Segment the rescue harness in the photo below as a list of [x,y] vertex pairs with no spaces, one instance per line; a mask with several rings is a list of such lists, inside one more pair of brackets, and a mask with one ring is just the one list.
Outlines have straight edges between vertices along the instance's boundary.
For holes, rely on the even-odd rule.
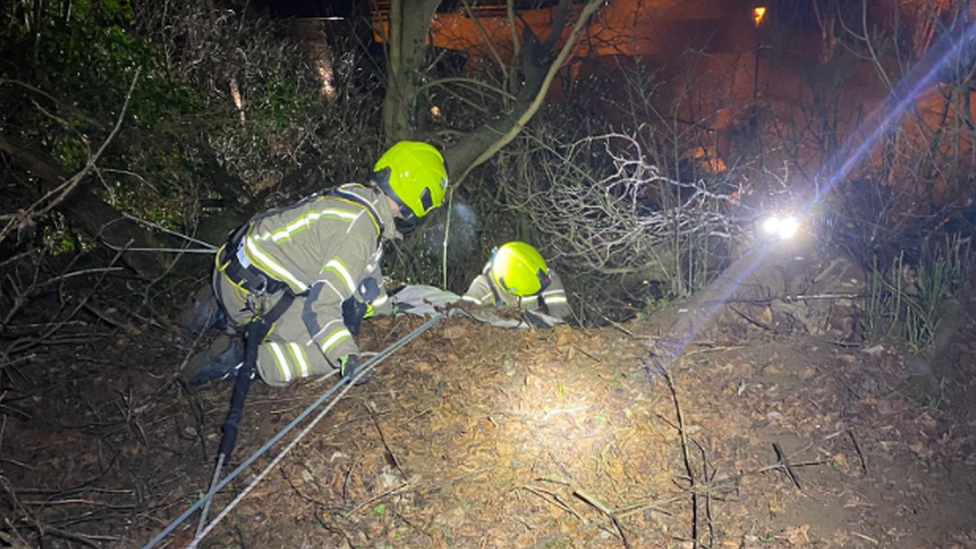
[[[254,224],[261,219],[278,211],[272,210],[245,223],[235,230],[216,254],[216,269],[229,279],[233,284],[246,292],[248,296],[256,298],[282,293],[277,302],[267,311],[252,310],[256,316],[260,316],[269,327],[289,308],[296,297],[308,295],[309,290],[297,293],[284,282],[271,276],[246,260],[245,249],[245,240]],[[324,196],[314,195],[307,198],[302,202],[331,199],[358,205],[369,215],[377,231],[377,245],[381,240],[385,227],[378,212],[368,200],[352,192],[344,190],[345,185],[334,189]]]
[[[229,460],[235,446],[244,404],[257,368],[258,347],[272,329],[274,324],[300,295],[308,295],[309,288],[298,294],[285,283],[269,275],[246,260],[244,253],[245,239],[256,221],[275,212],[273,211],[251,220],[235,230],[216,254],[216,269],[225,276],[237,287],[247,293],[247,306],[255,315],[244,327],[245,337],[245,359],[237,376],[228,413],[222,427],[223,435],[220,444],[209,493],[214,492],[218,487],[219,475],[225,462]],[[321,198],[337,200],[360,205],[371,218],[377,230],[377,245],[382,235],[383,225],[377,212],[367,200],[353,193],[338,188]],[[254,302],[267,296],[281,293],[276,303],[268,311]],[[206,524],[210,503],[208,499],[201,513],[196,534],[201,537]],[[318,196],[314,195],[305,201],[318,200]]]

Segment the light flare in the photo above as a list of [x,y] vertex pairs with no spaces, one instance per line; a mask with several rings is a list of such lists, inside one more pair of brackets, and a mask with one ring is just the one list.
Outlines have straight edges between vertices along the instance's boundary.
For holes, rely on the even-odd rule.
[[[871,130],[862,141],[858,141],[856,132],[852,133],[834,155],[833,162],[824,162],[825,166],[840,165],[836,171],[814,179],[827,181],[804,206],[801,216],[807,214],[866,158],[882,138],[889,132],[897,129],[898,123],[924,90],[939,82],[939,76],[946,74],[951,62],[956,62],[960,68],[970,66],[976,53],[976,22],[972,22],[960,36],[944,35],[891,91],[887,100],[872,112],[863,124]],[[709,288],[716,294],[716,299],[707,300],[702,307],[693,313],[699,317],[685,333],[675,333],[669,340],[662,340],[654,354],[657,365],[666,369],[681,356],[685,347],[696,338],[698,334],[722,305],[764,259],[771,252],[771,247],[759,246],[734,262]],[[732,278],[724,283],[718,280]]]
[[795,216],[778,216],[774,215],[769,217],[763,222],[762,227],[767,236],[780,240],[787,240],[796,235],[799,229],[799,222]]

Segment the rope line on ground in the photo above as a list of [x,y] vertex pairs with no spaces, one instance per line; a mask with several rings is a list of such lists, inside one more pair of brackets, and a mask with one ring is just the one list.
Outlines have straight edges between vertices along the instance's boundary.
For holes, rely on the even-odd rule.
[[197,533],[191,543],[187,545],[184,549],[196,549],[200,541],[208,534],[268,475],[280,462],[331,410],[350,390],[354,386],[354,382],[364,375],[367,371],[373,368],[372,364],[363,368],[359,374],[349,383],[345,387],[286,447],[240,492],[201,532]]
[[[243,462],[145,545],[141,549],[150,549],[171,533],[205,504],[219,491],[242,472],[327,400],[347,382],[350,378],[343,378],[319,397],[300,414]],[[195,548],[199,541],[217,525],[280,461],[310,431],[353,386],[351,382],[298,436],[262,471],[254,481],[250,484],[196,537],[187,548]],[[357,375],[351,381],[356,381],[388,356],[433,326],[443,318],[443,313],[437,313],[423,324],[365,362]]]

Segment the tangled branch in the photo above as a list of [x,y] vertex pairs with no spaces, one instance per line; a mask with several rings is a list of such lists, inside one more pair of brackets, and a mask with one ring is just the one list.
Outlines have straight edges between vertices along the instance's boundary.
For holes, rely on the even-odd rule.
[[686,183],[667,178],[649,161],[636,137],[614,133],[582,139],[557,150],[536,139],[530,151],[521,150],[508,157],[509,163],[502,183],[508,204],[519,204],[518,211],[529,217],[534,227],[546,236],[554,260],[606,275],[640,274],[646,281],[669,281],[679,273],[688,254],[707,249],[711,239],[730,239],[735,232],[727,212],[735,198],[714,192],[704,180]]

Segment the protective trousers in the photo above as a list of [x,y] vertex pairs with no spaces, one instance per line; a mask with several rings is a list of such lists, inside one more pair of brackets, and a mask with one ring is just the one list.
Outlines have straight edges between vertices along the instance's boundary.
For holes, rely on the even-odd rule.
[[[282,386],[300,378],[330,373],[333,369],[324,355],[311,340],[302,316],[306,298],[299,295],[285,312],[270,326],[270,330],[258,348],[257,370],[260,376],[269,385]],[[286,290],[260,296],[256,296],[237,286],[219,271],[214,271],[213,286],[218,299],[224,306],[233,326],[240,332],[255,315],[255,307],[267,311],[274,306]]]

